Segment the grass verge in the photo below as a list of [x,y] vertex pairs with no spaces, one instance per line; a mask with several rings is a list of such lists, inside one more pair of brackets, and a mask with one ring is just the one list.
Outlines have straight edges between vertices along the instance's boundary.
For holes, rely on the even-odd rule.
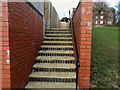
[[94,88],[118,88],[118,28],[114,27],[93,27],[93,31],[92,44],[92,52],[91,69],[91,87]]

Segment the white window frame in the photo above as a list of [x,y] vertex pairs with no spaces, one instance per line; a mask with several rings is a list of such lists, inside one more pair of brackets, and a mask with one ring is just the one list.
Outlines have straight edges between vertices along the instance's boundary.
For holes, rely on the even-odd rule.
[[104,17],[105,16],[100,16],[100,19],[103,19]]
[[101,14],[103,14],[103,11],[101,11]]
[[98,16],[96,16],[96,19],[98,19]]
[[101,26],[104,22],[102,21],[100,21]]
[[98,21],[96,21],[95,23],[97,26],[98,22]]

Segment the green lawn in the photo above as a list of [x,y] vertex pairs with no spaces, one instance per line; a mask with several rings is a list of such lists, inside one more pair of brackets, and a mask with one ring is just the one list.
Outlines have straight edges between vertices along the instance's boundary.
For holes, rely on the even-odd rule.
[[118,28],[114,27],[93,27],[93,31],[92,44],[92,53],[91,70],[91,87],[102,88],[117,88],[118,86]]

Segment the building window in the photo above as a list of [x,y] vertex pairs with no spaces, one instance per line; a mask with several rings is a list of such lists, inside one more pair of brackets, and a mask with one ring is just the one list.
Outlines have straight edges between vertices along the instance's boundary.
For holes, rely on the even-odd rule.
[[108,21],[108,25],[112,25],[112,21]]
[[100,21],[100,24],[103,24],[103,21]]
[[100,19],[103,19],[103,16],[100,16]]
[[101,14],[103,14],[103,11],[101,11]]
[[96,16],[96,19],[98,19],[98,16]]
[[98,24],[98,21],[96,21],[95,24]]

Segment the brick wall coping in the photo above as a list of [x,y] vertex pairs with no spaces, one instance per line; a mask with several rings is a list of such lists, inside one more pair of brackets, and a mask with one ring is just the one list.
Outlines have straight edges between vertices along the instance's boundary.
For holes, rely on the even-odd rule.
[[29,2],[25,2],[34,10],[42,17],[44,16],[30,3],[32,2],[27,1]]

